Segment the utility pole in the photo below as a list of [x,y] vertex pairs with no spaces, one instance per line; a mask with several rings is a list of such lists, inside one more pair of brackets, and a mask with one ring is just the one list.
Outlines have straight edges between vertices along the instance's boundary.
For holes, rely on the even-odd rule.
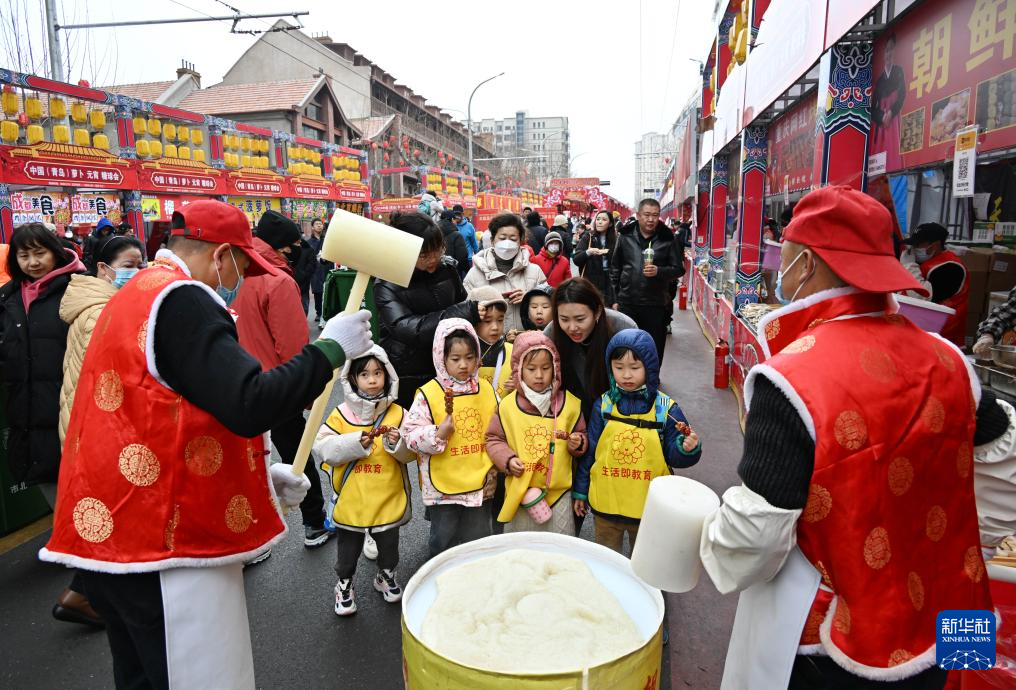
[[50,77],[55,81],[61,82],[65,81],[63,71],[63,60],[62,51],[58,29],[58,20],[56,12],[56,0],[46,0],[45,4],[47,39],[48,37],[49,56],[51,73]]
[[471,115],[471,104],[473,97],[478,89],[484,84],[506,74],[503,72],[478,83],[474,88],[469,98],[467,106],[467,128],[468,150],[468,173],[471,178],[474,174],[473,165],[473,139]]

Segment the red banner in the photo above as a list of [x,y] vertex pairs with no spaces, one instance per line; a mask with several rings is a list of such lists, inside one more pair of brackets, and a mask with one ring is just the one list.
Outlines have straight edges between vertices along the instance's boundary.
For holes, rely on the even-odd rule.
[[553,178],[550,183],[550,187],[562,189],[567,189],[591,187],[595,187],[599,185],[599,178]]
[[331,183],[324,181],[308,181],[297,178],[290,178],[288,181],[289,192],[292,197],[312,199],[322,199],[324,200],[336,198],[334,188]]
[[136,189],[138,180],[131,161],[122,160],[97,149],[46,143],[30,146],[0,147],[0,164],[3,170],[2,181],[6,183],[111,189]]
[[810,189],[812,183],[814,166],[817,102],[814,93],[807,95],[779,118],[769,129],[767,177],[769,181],[769,194],[773,195]]
[[140,163],[138,176],[139,180],[138,190],[147,191],[216,195],[227,194],[227,188],[222,171],[209,168],[179,167],[157,163]]
[[280,177],[274,180],[269,177],[262,178],[250,176],[240,177],[234,174],[230,176],[230,194],[240,196],[262,196],[279,197],[283,196],[284,180]]
[[371,202],[371,211],[374,213],[389,213],[397,211],[405,212],[412,211],[416,211],[420,202],[419,199],[410,197],[393,197],[384,199],[376,199]]
[[975,121],[981,127],[977,150],[981,152],[1016,146],[1016,56],[1013,49],[1016,36],[1016,0],[927,0],[914,8],[876,42],[873,68],[875,76],[872,103],[872,134],[868,165],[871,173],[890,172],[952,159],[956,132]]
[[354,183],[341,182],[334,183],[337,195],[337,200],[348,202],[367,202],[370,200],[369,189],[367,185]]

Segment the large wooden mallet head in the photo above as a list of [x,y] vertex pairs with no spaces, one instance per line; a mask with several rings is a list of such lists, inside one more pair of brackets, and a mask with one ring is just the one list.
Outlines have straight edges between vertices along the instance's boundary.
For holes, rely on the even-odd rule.
[[[337,209],[330,221],[320,254],[327,260],[356,270],[357,274],[346,303],[344,313],[354,313],[360,309],[370,278],[375,277],[408,287],[422,246],[423,239],[361,216]],[[308,457],[329,400],[338,372],[336,372],[331,381],[313,404],[293,465],[294,474],[303,474]]]

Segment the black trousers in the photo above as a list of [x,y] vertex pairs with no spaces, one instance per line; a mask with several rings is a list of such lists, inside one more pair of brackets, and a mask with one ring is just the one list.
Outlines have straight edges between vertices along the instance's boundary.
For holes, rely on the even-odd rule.
[[655,344],[660,362],[662,363],[667,336],[666,328],[670,318],[664,304],[649,306],[620,304],[620,311],[633,319],[639,328],[647,332],[652,338]]
[[788,690],[942,690],[946,684],[947,672],[934,666],[915,676],[904,680],[885,682],[866,679],[852,674],[839,666],[828,657],[818,656],[797,656],[793,668]]
[[[271,429],[271,439],[283,462],[288,464],[292,464],[296,455],[306,422],[303,416],[299,415],[283,421]],[[312,459],[307,462],[304,472],[311,485],[306,497],[300,506],[304,525],[319,528],[324,525],[324,501],[319,471]]]
[[490,503],[492,526],[492,534],[503,534],[505,529],[505,523],[501,523],[497,519],[503,507],[506,495],[506,475],[499,472],[496,476],[496,481],[495,490]]
[[107,636],[112,654],[115,686],[119,690],[160,690],[168,688],[168,672],[166,652],[165,624],[160,576],[158,572],[114,575],[81,570],[77,571],[89,601],[105,622]]
[[[337,555],[335,570],[340,579],[349,579],[354,575],[361,553],[365,539],[365,533],[339,528],[336,533]],[[378,549],[377,565],[379,569],[395,570],[399,561],[399,528],[392,528],[379,532],[371,532]]]
[[313,292],[314,305],[315,305],[316,318],[320,320],[324,318],[323,309],[323,292]]

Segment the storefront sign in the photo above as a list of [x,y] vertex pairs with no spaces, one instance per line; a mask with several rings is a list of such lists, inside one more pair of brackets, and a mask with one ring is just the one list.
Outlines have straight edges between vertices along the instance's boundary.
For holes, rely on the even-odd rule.
[[328,218],[327,202],[318,200],[306,199],[290,199],[290,215],[293,220],[298,221],[310,221],[314,219],[320,219],[324,220]]
[[162,172],[152,172],[150,179],[154,188],[170,191],[196,191],[208,193],[216,189],[216,181],[213,177],[196,175]]
[[816,137],[816,98],[813,93],[805,96],[793,106],[769,128],[769,158],[767,169],[770,195],[786,194],[809,189],[812,185]]
[[294,181],[291,186],[293,191],[297,196],[315,198],[327,198],[331,196],[332,190],[330,186],[326,183],[318,184]]
[[279,198],[254,198],[235,196],[231,196],[227,198],[227,202],[235,206],[245,213],[249,220],[255,225],[264,213],[269,210],[273,210],[277,212],[281,212],[281,206]]
[[282,194],[282,186],[281,182],[240,179],[234,180],[234,189],[238,192],[245,194],[254,194],[262,196],[276,196]]
[[552,178],[550,186],[561,189],[582,188],[593,186],[598,186],[600,181],[599,178]]
[[970,124],[977,123],[983,136],[977,146],[982,152],[1016,146],[1016,0],[928,0],[918,5],[877,41],[873,66],[876,76],[872,102],[872,136],[870,156],[885,153],[885,171],[890,172],[941,162],[953,158],[956,135]]
[[392,197],[394,198],[379,199],[372,201],[371,206],[372,212],[377,213],[389,213],[397,211],[405,212],[417,210],[420,200],[412,197]]
[[366,203],[370,198],[369,189],[367,185],[357,183],[339,182],[334,184],[338,200],[347,202]]
[[143,218],[145,222],[169,222],[174,212],[181,209],[187,205],[196,201],[210,200],[211,197],[192,195],[184,196],[143,196],[141,203]]
[[956,136],[953,166],[953,176],[952,193],[953,197],[972,197],[974,193],[974,183],[976,163],[977,125],[963,129]]
[[99,219],[104,217],[117,226],[122,220],[121,200],[118,195],[83,193],[74,195],[70,198],[71,206],[71,224],[97,224]]
[[41,192],[13,192],[10,198],[12,210],[12,224],[16,226],[27,223],[53,223],[59,225],[68,225],[71,221],[71,216],[69,204],[69,196],[61,193]]
[[32,180],[44,182],[53,182],[69,186],[108,186],[115,187],[121,185],[124,180],[123,171],[110,167],[52,163],[28,163],[25,167],[25,175]]

